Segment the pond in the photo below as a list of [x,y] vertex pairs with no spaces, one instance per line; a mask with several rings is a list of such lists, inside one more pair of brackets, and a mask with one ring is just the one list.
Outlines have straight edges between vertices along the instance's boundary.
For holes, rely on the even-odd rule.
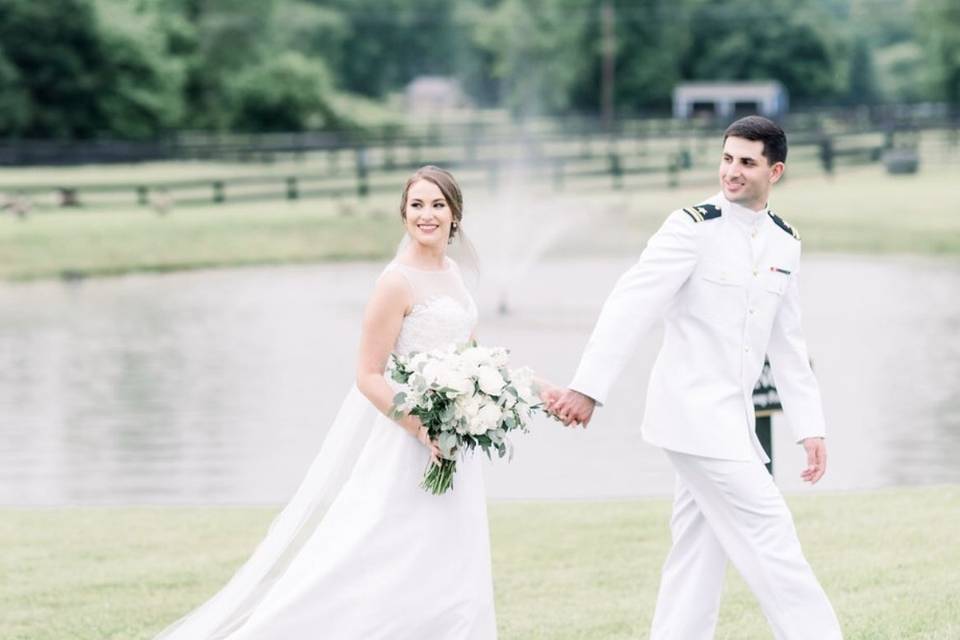
[[[382,264],[348,263],[307,266],[229,269],[66,282],[0,284],[0,505],[137,504],[272,504],[285,502],[311,461],[353,377],[360,314]],[[805,331],[823,395],[828,424],[829,470],[815,491],[857,490],[892,485],[960,483],[960,260],[813,255],[805,257],[802,291]],[[585,432],[539,418],[532,433],[518,438],[514,462],[498,461],[487,468],[488,493],[492,499],[598,499],[670,494],[674,478],[662,453],[642,442],[639,432],[647,378],[660,341],[658,327],[648,335],[608,401]],[[631,258],[542,260],[511,284],[509,314],[498,314],[500,295],[478,280],[481,341],[510,347],[516,364],[528,364],[556,383],[568,382],[605,296]],[[773,418],[776,479],[786,492],[805,491],[799,477],[804,459],[780,416]]]

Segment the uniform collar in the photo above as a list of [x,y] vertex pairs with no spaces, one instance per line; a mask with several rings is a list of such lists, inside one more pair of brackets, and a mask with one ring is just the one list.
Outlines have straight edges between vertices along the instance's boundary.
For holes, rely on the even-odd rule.
[[756,211],[735,203],[729,201],[724,197],[721,191],[717,196],[718,202],[722,211],[723,215],[727,215],[741,223],[752,226],[761,224],[768,216],[769,208],[767,205],[762,210]]

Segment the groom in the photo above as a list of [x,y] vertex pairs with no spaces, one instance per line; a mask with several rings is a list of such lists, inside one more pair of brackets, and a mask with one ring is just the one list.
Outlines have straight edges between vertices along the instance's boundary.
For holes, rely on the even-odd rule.
[[763,117],[751,116],[736,121],[725,130],[719,172],[721,192],[699,204],[674,211],[649,241],[638,262],[622,275],[604,305],[571,385],[551,402],[551,410],[567,424],[589,422],[595,405],[601,404],[647,330],[661,316],[665,322],[663,343],[650,377],[642,429],[646,441],[663,449],[676,472],[677,482],[671,522],[672,546],[663,568],[651,640],[697,640],[713,638],[727,559],[731,561],[754,593],[777,639],[831,640],[842,636],[834,611],[802,553],[789,509],[763,464],[769,461],[754,433],[753,389],[768,355],[792,436],[806,449],[808,465],[801,477],[812,484],[820,479],[826,468],[825,426],[818,386],[811,369],[801,325],[799,282],[801,244],[798,232],[767,207],[770,190],[783,174],[787,152],[786,136],[779,126]]

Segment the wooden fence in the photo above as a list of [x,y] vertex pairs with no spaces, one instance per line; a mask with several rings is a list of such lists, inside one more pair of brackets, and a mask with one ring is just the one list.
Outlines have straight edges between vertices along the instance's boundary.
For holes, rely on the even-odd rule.
[[[570,185],[619,189],[641,186],[675,186],[709,174],[712,182],[719,137],[689,130],[674,136],[635,132],[631,135],[528,135],[507,139],[486,139],[482,145],[470,140],[440,141],[431,146],[388,144],[353,146],[322,151],[324,169],[274,171],[265,163],[265,175],[240,175],[180,180],[94,184],[55,184],[0,187],[6,194],[6,209],[23,213],[22,209],[44,211],[61,208],[94,209],[149,207],[163,213],[173,207],[323,198],[367,197],[378,192],[397,192],[405,175],[427,162],[450,168],[465,185],[482,185],[494,191],[504,180],[504,173],[520,167],[539,183],[561,192]],[[830,135],[811,133],[791,135],[790,166],[833,172],[839,167],[879,162],[889,149],[915,146],[916,130],[873,129]]]
[[[611,129],[605,129],[597,118],[573,116],[537,119],[514,123],[494,113],[480,113],[457,122],[432,122],[424,124],[388,124],[378,127],[331,132],[236,134],[180,132],[159,140],[141,141],[94,140],[84,141],[0,140],[0,166],[54,166],[176,160],[264,161],[280,156],[297,156],[313,152],[362,147],[410,148],[435,146],[445,140],[461,141],[468,155],[482,147],[523,136],[545,140],[551,137],[591,139],[604,136],[653,139],[701,135],[716,137],[726,123],[709,119],[677,120],[657,114],[616,120]],[[960,114],[943,104],[881,105],[848,108],[818,108],[793,112],[784,117],[784,128],[795,135],[820,135],[824,132],[860,133],[879,130],[958,128]]]

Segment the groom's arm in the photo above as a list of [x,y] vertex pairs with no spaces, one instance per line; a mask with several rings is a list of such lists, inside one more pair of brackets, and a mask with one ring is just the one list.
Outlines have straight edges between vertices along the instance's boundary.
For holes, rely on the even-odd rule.
[[801,322],[799,283],[799,271],[794,271],[774,320],[767,351],[776,388],[784,408],[784,413],[797,443],[809,438],[825,436],[825,423],[819,387],[811,367]]
[[815,484],[826,471],[825,423],[819,386],[811,368],[806,342],[802,331],[799,286],[799,269],[792,276],[783,300],[775,317],[767,350],[776,387],[784,408],[785,417],[796,441],[801,442],[806,450],[808,465],[801,475],[804,480]]
[[662,315],[680,288],[689,277],[697,263],[699,248],[700,226],[681,210],[673,212],[661,227],[649,240],[638,262],[621,276],[605,303],[585,349],[570,388],[593,399],[598,404],[605,402],[610,388],[637,348],[639,340]]

